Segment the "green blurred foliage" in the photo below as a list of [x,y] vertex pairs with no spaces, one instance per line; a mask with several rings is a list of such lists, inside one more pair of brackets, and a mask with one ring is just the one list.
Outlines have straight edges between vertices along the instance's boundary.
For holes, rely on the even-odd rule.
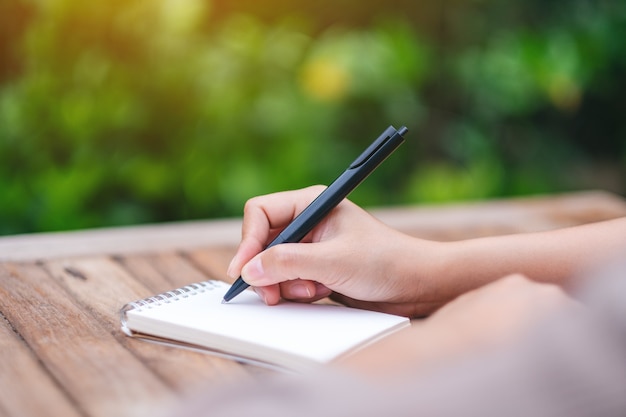
[[[388,124],[409,126],[408,143],[352,194],[353,201],[366,206],[474,199],[600,187],[624,194],[626,168],[626,128],[623,119],[626,88],[626,5],[622,2],[532,2],[493,0],[456,2],[422,13],[411,2],[359,3],[359,20],[350,20],[354,2],[334,3],[335,16],[280,9],[281,1],[267,2],[262,15],[252,10],[225,10],[227,2],[195,0],[111,0],[104,2],[14,0],[0,5],[0,234],[32,232],[240,215],[244,201],[255,195],[332,181]],[[439,25],[418,19],[433,14]],[[363,20],[368,9],[372,18]]]

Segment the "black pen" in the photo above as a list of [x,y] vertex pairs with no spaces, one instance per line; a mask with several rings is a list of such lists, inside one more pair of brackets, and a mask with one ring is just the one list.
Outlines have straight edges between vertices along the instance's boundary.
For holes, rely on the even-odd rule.
[[[403,143],[405,134],[409,131],[405,126],[397,130],[391,125],[334,181],[281,232],[265,249],[284,243],[296,243],[302,239],[334,208],[370,174],[390,155]],[[225,294],[222,303],[228,302],[250,286],[240,276]]]

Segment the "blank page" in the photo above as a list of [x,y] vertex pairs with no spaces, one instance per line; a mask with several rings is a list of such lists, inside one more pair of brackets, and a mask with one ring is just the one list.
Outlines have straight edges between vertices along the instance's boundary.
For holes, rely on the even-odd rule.
[[169,299],[165,302],[148,303],[143,306],[126,311],[126,325],[131,331],[201,346],[296,369],[310,368],[314,364],[326,363],[365,345],[393,331],[410,324],[407,318],[335,305],[283,302],[275,306],[266,306],[254,292],[248,289],[226,304],[221,303],[223,296],[231,285],[219,281],[206,282],[203,290]]

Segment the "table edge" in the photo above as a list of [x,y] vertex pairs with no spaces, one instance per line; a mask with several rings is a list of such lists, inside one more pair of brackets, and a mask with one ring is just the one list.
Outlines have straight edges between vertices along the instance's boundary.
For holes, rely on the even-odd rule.
[[[173,250],[182,251],[205,247],[236,247],[240,239],[242,222],[240,218],[215,219],[82,230],[14,235],[0,237],[0,262],[20,262],[44,260],[67,257],[155,252]],[[616,217],[626,216],[626,200],[620,196],[609,192],[592,190],[567,193],[447,203],[368,208],[368,211],[385,223],[399,230],[426,228],[432,223],[452,226],[470,216],[474,222],[497,222],[499,216],[504,222],[514,220],[532,222],[530,230],[539,230],[555,227],[541,220],[550,204],[571,207],[579,205],[601,204]]]

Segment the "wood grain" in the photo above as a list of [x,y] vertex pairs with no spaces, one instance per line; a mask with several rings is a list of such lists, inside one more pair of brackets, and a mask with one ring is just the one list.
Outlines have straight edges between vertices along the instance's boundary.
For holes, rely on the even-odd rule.
[[0,317],[0,378],[0,414],[9,417],[57,415],[71,417],[77,417],[81,415],[67,394],[41,363],[25,342],[14,332],[4,317]]
[[[32,350],[42,364],[68,395],[78,411],[91,416],[138,416],[149,415],[168,405],[173,399],[173,392],[140,361],[126,349],[84,308],[77,303],[41,267],[31,264],[5,264],[0,267],[0,309],[18,333]],[[22,385],[22,389],[29,389],[30,385]]]
[[85,230],[66,232],[54,232],[0,237],[0,261],[34,261],[50,258],[59,258],[71,256],[118,255],[140,254],[181,250],[219,245],[237,245],[240,237],[241,219],[217,219],[206,221],[195,221]]
[[[119,311],[124,304],[181,286],[183,282],[174,284],[164,281],[156,291],[147,288],[117,262],[105,257],[98,258],[75,258],[67,260],[48,261],[45,265],[52,275],[72,296],[85,309],[89,309],[104,329],[152,370],[169,386],[180,392],[195,389],[197,385],[237,378],[246,377],[246,370],[233,361],[193,351],[148,342],[128,337],[121,332]],[[196,270],[194,276],[186,284],[207,279]],[[179,257],[174,256],[164,256],[172,262]],[[152,266],[160,263],[153,261]],[[82,278],[76,278],[77,272]]]
[[203,248],[195,250],[190,250],[185,253],[186,258],[197,268],[205,273],[206,275],[211,276],[224,281],[232,283],[234,280],[226,275],[227,269],[235,253],[236,249],[235,247],[217,247],[209,249]]
[[[535,196],[470,202],[378,208],[367,208],[370,212],[392,227],[409,234],[435,240],[454,240],[487,235],[543,230],[626,216],[626,203],[622,197],[602,191],[584,191],[557,195]],[[33,261],[74,256],[149,254],[168,252],[190,252],[202,249],[210,250],[217,247],[234,248],[238,245],[241,234],[241,219],[218,219],[213,220],[78,231],[0,237],[0,261]]]
[[[239,241],[241,220],[226,220],[48,234],[0,237],[0,411],[0,415],[26,417],[52,415],[93,417],[108,416],[125,417],[160,415],[163,408],[176,408],[190,392],[228,381],[266,376],[267,371],[242,365],[233,361],[197,352],[144,342],[125,336],[120,330],[119,310],[126,303],[202,280],[213,278],[233,282],[225,273]],[[623,198],[605,192],[585,192],[572,194],[446,205],[390,208],[371,211],[375,216],[396,229],[418,237],[437,240],[455,240],[483,236],[546,230],[626,216],[626,203]]]
[[117,257],[117,261],[127,269],[135,278],[143,283],[150,288],[153,293],[159,293],[193,283],[213,278],[197,268],[181,255],[177,253],[156,253],[158,254],[132,256],[121,258]]

